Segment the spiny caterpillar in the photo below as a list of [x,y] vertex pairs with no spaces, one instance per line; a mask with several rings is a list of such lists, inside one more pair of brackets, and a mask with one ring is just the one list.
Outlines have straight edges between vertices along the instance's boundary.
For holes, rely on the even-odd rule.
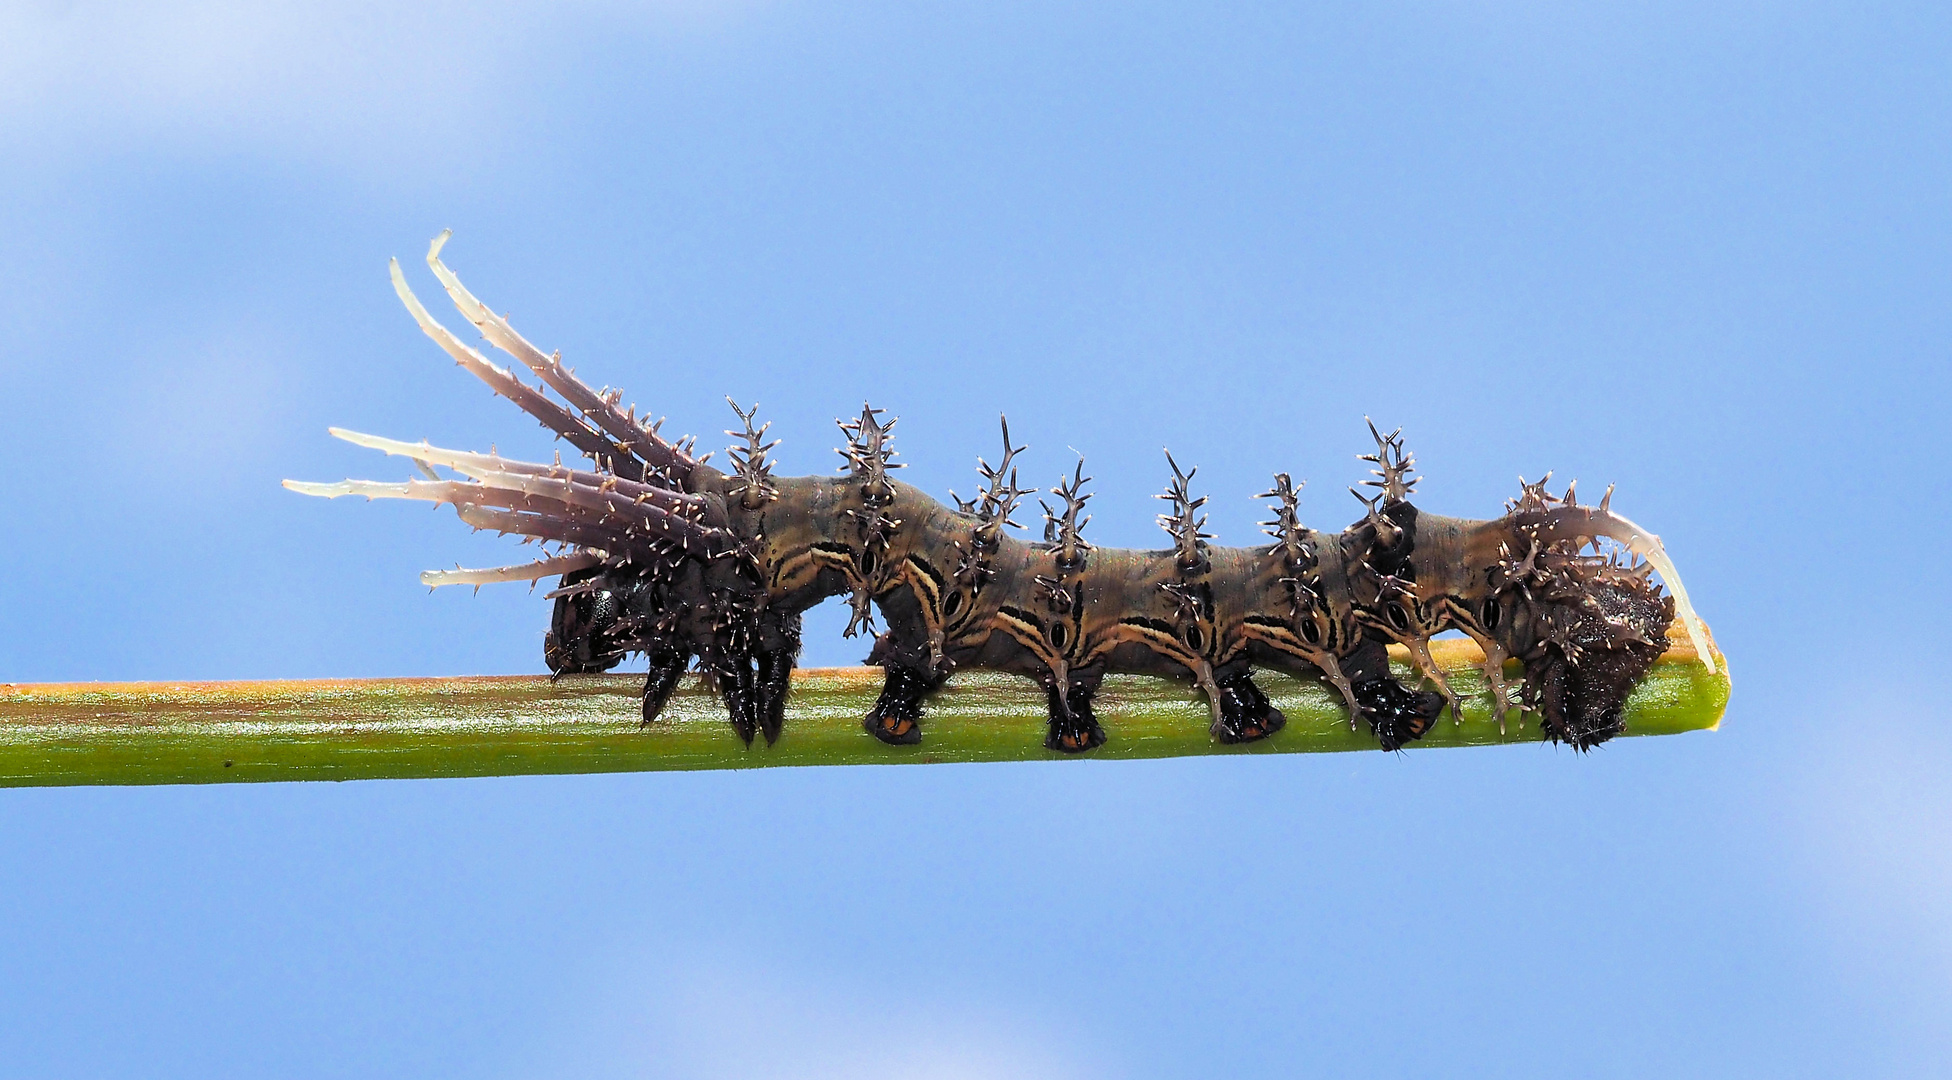
[[[415,499],[451,504],[468,525],[558,545],[559,553],[524,566],[423,573],[430,586],[560,578],[544,656],[556,674],[608,670],[632,652],[649,657],[641,715],[653,721],[694,656],[717,689],[740,739],[781,735],[803,612],[828,596],[849,597],[848,636],[872,632],[876,607],[886,621],[868,661],[885,669],[885,684],[863,727],[882,742],[905,745],[922,739],[925,698],[958,670],[977,667],[1033,677],[1048,697],[1048,747],[1073,754],[1100,746],[1108,736],[1093,714],[1093,695],[1111,672],[1189,679],[1206,697],[1212,737],[1228,743],[1264,739],[1285,721],[1252,678],[1256,668],[1325,679],[1388,750],[1422,736],[1446,708],[1459,717],[1461,702],[1427,649],[1432,635],[1456,629],[1482,646],[1484,679],[1501,726],[1512,709],[1535,716],[1545,737],[1584,750],[1620,733],[1625,696],[1663,651],[1675,614],[1712,671],[1706,633],[1657,537],[1609,510],[1611,491],[1593,508],[1529,482],[1496,520],[1464,520],[1423,513],[1411,503],[1413,462],[1398,435],[1378,432],[1362,518],[1337,534],[1306,529],[1297,518],[1297,488],[1286,473],[1274,476],[1269,546],[1213,546],[1188,471],[1173,460],[1162,523],[1173,544],[1157,552],[1100,548],[1085,541],[1083,462],[1044,504],[1043,542],[1024,543],[1006,532],[1024,496],[1006,419],[998,464],[979,460],[983,489],[952,509],[893,477],[892,421],[870,406],[840,426],[846,436],[842,476],[775,477],[766,428],[741,406],[727,472],[619,406],[620,393],[594,391],[475,298],[438,258],[448,233],[433,241],[427,261],[462,315],[563,399],[562,405],[485,358],[429,316],[392,261],[393,286],[422,329],[467,369],[591,459],[590,468],[535,464],[334,430],[335,437],[415,461],[424,480],[284,485],[307,495]],[[1406,688],[1391,675],[1385,646],[1400,642],[1434,691]],[[1510,658],[1523,666],[1515,699],[1503,667]]]

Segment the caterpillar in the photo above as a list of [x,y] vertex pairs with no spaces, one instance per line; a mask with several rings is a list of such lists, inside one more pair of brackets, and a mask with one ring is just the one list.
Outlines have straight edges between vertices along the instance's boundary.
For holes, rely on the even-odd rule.
[[[1006,417],[997,464],[978,458],[982,488],[950,507],[894,477],[893,420],[871,406],[841,422],[843,465],[836,476],[775,476],[767,425],[728,397],[740,424],[722,470],[689,439],[669,440],[611,391],[596,391],[473,296],[439,258],[448,232],[432,242],[426,261],[458,310],[491,343],[540,379],[532,386],[465,343],[429,314],[392,260],[392,285],[420,328],[460,364],[588,458],[587,464],[532,463],[331,429],[337,438],[413,461],[421,477],[400,482],[284,483],[303,495],[417,499],[454,506],[463,523],[555,547],[529,565],[424,572],[430,587],[557,579],[544,659],[555,674],[607,671],[633,653],[648,658],[642,721],[653,722],[694,657],[717,690],[738,738],[772,743],[783,731],[804,611],[830,596],[848,598],[847,637],[867,633],[886,681],[862,726],[883,743],[921,741],[928,695],[961,669],[990,669],[1034,678],[1048,698],[1048,748],[1067,753],[1088,752],[1108,739],[1092,700],[1106,674],[1147,674],[1187,680],[1207,701],[1212,737],[1227,743],[1265,739],[1286,721],[1252,677],[1263,668],[1322,679],[1387,750],[1422,737],[1446,710],[1461,719],[1462,701],[1428,651],[1433,635],[1458,630],[1482,646],[1484,683],[1497,719],[1534,717],[1543,737],[1584,751],[1621,732],[1625,697],[1665,648],[1676,620],[1713,671],[1705,629],[1658,538],[1610,509],[1611,487],[1594,507],[1530,481],[1494,520],[1426,514],[1412,503],[1415,464],[1398,433],[1368,427],[1375,446],[1360,519],[1334,534],[1302,525],[1291,475],[1273,477],[1265,546],[1212,545],[1193,471],[1166,454],[1171,475],[1160,520],[1171,546],[1142,552],[1088,543],[1084,462],[1048,493],[1039,543],[1010,535],[1026,496]],[[1388,666],[1387,644],[1406,646],[1423,686],[1403,686]]]

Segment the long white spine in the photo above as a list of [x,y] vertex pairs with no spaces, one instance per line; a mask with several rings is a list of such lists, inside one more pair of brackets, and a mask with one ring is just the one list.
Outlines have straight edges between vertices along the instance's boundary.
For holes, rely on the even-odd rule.
[[420,574],[421,583],[433,588],[456,585],[471,585],[477,587],[486,584],[531,581],[573,572],[602,564],[608,558],[604,552],[586,550],[522,565],[485,569],[427,570]]

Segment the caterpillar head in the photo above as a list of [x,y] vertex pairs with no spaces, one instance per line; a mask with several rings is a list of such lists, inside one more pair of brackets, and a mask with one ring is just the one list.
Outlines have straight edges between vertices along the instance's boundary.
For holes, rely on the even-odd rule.
[[[1711,671],[1714,661],[1701,624],[1689,605],[1678,574],[1655,536],[1609,510],[1610,492],[1598,507],[1580,506],[1571,487],[1561,499],[1545,494],[1542,482],[1528,485],[1503,518],[1474,524],[1462,546],[1469,574],[1446,599],[1456,625],[1486,645],[1487,656],[1514,657],[1524,665],[1523,703],[1538,715],[1546,736],[1583,750],[1621,733],[1625,701],[1636,683],[1669,647],[1668,631],[1677,616]],[[1657,569],[1671,595],[1652,578]]]
[[[1647,564],[1627,565],[1592,549],[1590,538],[1534,540],[1535,528],[1520,524],[1511,530],[1525,547],[1524,555],[1506,554],[1486,574],[1487,588],[1475,607],[1483,628],[1505,653],[1523,662],[1525,706],[1536,713],[1547,736],[1585,750],[1621,732],[1624,704],[1633,687],[1668,647],[1666,631],[1674,616],[1674,601],[1653,582]],[[1501,544],[1501,552],[1515,551],[1509,539]]]

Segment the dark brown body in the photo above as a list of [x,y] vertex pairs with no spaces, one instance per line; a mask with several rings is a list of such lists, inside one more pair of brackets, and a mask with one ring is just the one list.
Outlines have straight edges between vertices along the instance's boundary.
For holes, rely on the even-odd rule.
[[[748,741],[781,733],[803,611],[831,595],[850,597],[850,634],[870,629],[876,608],[888,624],[870,658],[888,671],[885,691],[863,724],[876,738],[899,743],[921,739],[925,696],[962,668],[992,669],[1037,679],[1050,699],[1050,747],[1086,751],[1107,738],[1091,711],[1093,693],[1110,672],[1184,678],[1210,702],[1212,735],[1227,742],[1264,738],[1284,721],[1251,678],[1258,667],[1324,678],[1389,749],[1421,736],[1456,696],[1428,658],[1430,636],[1458,629],[1481,643],[1497,715],[1514,706],[1536,713],[1545,735],[1585,748],[1618,733],[1624,696],[1663,648],[1678,598],[1690,633],[1700,632],[1659,542],[1624,519],[1530,485],[1499,519],[1469,520],[1422,514],[1409,500],[1412,464],[1396,436],[1379,434],[1363,519],[1335,534],[1302,527],[1288,475],[1277,475],[1267,547],[1210,546],[1186,473],[1174,462],[1164,525],[1174,544],[1156,551],[1093,548],[1083,537],[1083,467],[1054,490],[1063,510],[1046,507],[1045,542],[1025,543],[1007,532],[1020,497],[1007,425],[1001,464],[981,467],[987,488],[955,510],[894,479],[889,430],[872,408],[847,423],[844,476],[774,478],[754,412],[734,406],[745,426],[727,472],[712,468],[577,379],[467,292],[438,259],[441,237],[428,261],[466,317],[568,403],[561,406],[460,342],[425,313],[394,266],[396,288],[424,330],[460,363],[591,458],[592,469],[537,465],[346,433],[342,437],[416,460],[427,480],[287,485],[309,494],[417,498],[453,504],[468,524],[555,542],[563,553],[526,567],[423,574],[430,585],[562,577],[545,653],[555,672],[604,670],[634,652],[650,658],[643,716],[651,720],[694,655],[717,682],[735,730]],[[1389,674],[1385,644],[1403,643],[1437,692],[1406,689]],[[1512,701],[1502,664],[1521,660],[1520,701]],[[1602,538],[1635,556],[1627,564],[1600,550]],[[1663,596],[1648,574],[1656,566],[1677,596]],[[466,482],[440,477],[436,464],[473,478]]]

